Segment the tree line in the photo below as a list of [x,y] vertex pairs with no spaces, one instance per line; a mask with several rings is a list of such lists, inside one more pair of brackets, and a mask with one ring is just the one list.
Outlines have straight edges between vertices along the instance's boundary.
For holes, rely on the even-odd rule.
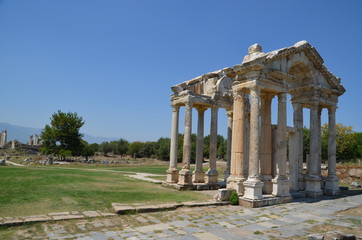
[[[121,157],[124,155],[129,155],[136,158],[156,158],[160,160],[168,161],[170,156],[170,147],[171,139],[162,137],[156,141],[140,142],[142,141],[129,142],[124,139],[108,142],[103,142],[97,146],[96,144],[92,144],[96,150],[96,152],[100,152],[106,155],[110,153],[120,155]],[[226,149],[227,143],[223,136],[219,135],[217,137],[218,146],[217,157],[221,159],[225,159],[226,155]],[[196,142],[197,138],[196,134],[191,134],[191,162],[195,162],[196,148]],[[182,158],[183,144],[183,134],[178,134],[178,159],[180,162]],[[209,149],[210,135],[204,137],[204,149],[203,154],[206,159],[209,155]]]
[[[83,135],[79,133],[80,128],[85,124],[84,120],[75,113],[65,113],[60,110],[52,115],[50,125],[46,125],[41,134],[43,145],[40,150],[45,154],[52,154],[64,159],[69,156],[83,156],[87,158],[98,152],[106,155],[110,153],[122,156],[129,155],[136,158],[155,158],[166,161],[170,159],[170,138],[161,137],[156,141],[140,142],[142,141],[129,142],[122,138],[116,141],[89,144],[82,139]],[[362,132],[354,132],[351,126],[345,126],[340,123],[336,125],[336,156],[338,161],[348,161],[357,159],[362,157]],[[324,124],[321,128],[321,149],[322,159],[328,159],[328,124]],[[217,158],[226,160],[227,141],[222,135],[217,135]],[[309,152],[310,134],[310,130],[304,127],[304,160]],[[195,162],[196,150],[196,142],[197,138],[196,134],[191,134],[191,162]],[[178,134],[178,161],[182,161],[183,141],[183,134]],[[204,148],[203,152],[204,158],[209,158],[209,151],[210,135],[204,137]]]

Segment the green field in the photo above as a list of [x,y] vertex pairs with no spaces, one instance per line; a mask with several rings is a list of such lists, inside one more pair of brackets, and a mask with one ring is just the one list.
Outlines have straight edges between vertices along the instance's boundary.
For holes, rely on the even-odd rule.
[[102,211],[111,211],[111,202],[126,203],[143,203],[147,204],[171,202],[179,202],[208,199],[208,197],[200,193],[187,191],[179,191],[172,189],[163,187],[159,184],[154,184],[144,181],[138,180],[125,176],[122,171],[147,172],[154,173],[165,173],[167,167],[163,166],[143,166],[123,168],[109,168],[107,169],[120,171],[118,172],[97,171],[97,169],[88,170],[84,168],[52,167],[11,167],[9,166],[0,168],[0,217],[20,216],[24,216],[46,214],[51,212],[72,211],[97,210]]

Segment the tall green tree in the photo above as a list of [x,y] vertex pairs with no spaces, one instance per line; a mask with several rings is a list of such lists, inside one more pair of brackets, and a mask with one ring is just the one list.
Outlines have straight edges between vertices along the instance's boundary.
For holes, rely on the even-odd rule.
[[46,125],[41,134],[41,138],[43,141],[43,145],[42,152],[46,154],[52,154],[60,156],[64,159],[67,155],[80,155],[83,147],[82,140],[83,135],[79,131],[84,124],[83,118],[72,112],[65,113],[59,110],[55,113],[54,113],[50,119],[51,120],[50,125]]
[[108,153],[112,152],[112,147],[110,143],[105,141],[106,142],[102,142],[99,146],[99,151],[103,152],[103,153],[106,157]]
[[[358,148],[358,136],[353,130],[352,126],[345,126],[341,123],[337,123],[335,127],[336,135],[336,156],[337,160],[343,161],[356,159],[359,155]],[[321,136],[322,140],[322,158],[327,159],[328,157],[328,124],[324,124],[322,127],[322,131]]]

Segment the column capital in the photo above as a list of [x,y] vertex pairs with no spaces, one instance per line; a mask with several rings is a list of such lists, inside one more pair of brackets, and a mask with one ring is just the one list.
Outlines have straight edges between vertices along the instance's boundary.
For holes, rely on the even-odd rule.
[[261,88],[259,86],[255,85],[254,85],[249,88],[250,90],[250,95],[253,97],[257,96],[260,97]]
[[286,93],[278,93],[278,102],[284,102],[282,103],[286,102]]
[[267,102],[272,101],[272,99],[273,99],[275,95],[273,94],[266,94],[262,93],[261,95],[262,99],[263,100]]
[[171,103],[172,111],[177,112],[179,111],[180,107],[180,105],[172,104]]
[[192,110],[192,105],[194,104],[190,101],[186,101],[188,102],[185,102],[185,106],[186,110]]
[[199,114],[203,114],[207,109],[207,107],[203,106],[199,106],[195,108],[198,112]]
[[333,105],[335,106],[332,106],[328,107],[328,110],[329,114],[335,114],[336,110],[337,110],[337,106]]
[[317,102],[312,102],[311,101],[310,106],[311,111],[313,109],[314,110],[318,110],[319,106],[319,103]]
[[240,100],[245,100],[245,92],[243,91],[233,91],[233,97],[235,101]]

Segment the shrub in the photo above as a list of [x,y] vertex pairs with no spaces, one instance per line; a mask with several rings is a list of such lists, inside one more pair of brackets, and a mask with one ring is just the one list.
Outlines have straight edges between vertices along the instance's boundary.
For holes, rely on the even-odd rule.
[[233,205],[238,205],[239,203],[239,197],[236,191],[233,191],[230,196],[230,204]]

